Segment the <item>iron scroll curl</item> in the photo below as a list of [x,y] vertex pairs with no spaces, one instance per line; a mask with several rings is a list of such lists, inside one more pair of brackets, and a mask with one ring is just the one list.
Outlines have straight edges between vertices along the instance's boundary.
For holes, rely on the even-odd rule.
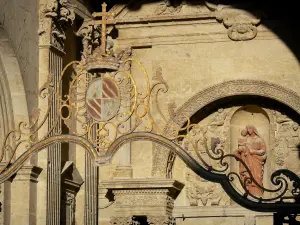
[[[226,154],[224,150],[216,145],[211,151],[206,148],[206,152],[210,159],[217,161],[224,167],[220,171],[208,163],[203,163],[201,156],[196,159],[180,145],[180,140],[186,138],[188,133],[199,127],[198,124],[192,124],[189,117],[185,115],[187,123],[184,127],[178,127],[174,120],[174,106],[169,107],[169,120],[162,110],[158,100],[159,95],[167,92],[169,88],[162,75],[162,69],[158,68],[152,79],[152,85],[147,72],[141,63],[134,59],[128,58],[124,60],[124,64],[133,63],[140,67],[144,80],[138,79],[125,69],[110,73],[100,74],[90,73],[81,62],[71,62],[64,69],[56,84],[49,78],[46,84],[41,88],[40,97],[48,101],[48,108],[42,113],[37,113],[30,124],[25,122],[20,122],[16,129],[9,132],[4,139],[0,153],[0,161],[6,163],[0,170],[0,183],[2,183],[18,172],[27,160],[42,150],[57,143],[72,143],[82,146],[89,154],[92,160],[98,166],[110,164],[115,153],[126,143],[143,140],[149,141],[165,147],[175,154],[193,171],[199,176],[207,180],[220,184],[224,190],[235,202],[248,209],[263,212],[300,212],[300,179],[293,171],[283,170],[275,171],[270,178],[271,184],[276,188],[268,189],[258,184],[252,175],[246,163],[232,154]],[[114,118],[103,121],[94,119],[87,114],[87,89],[92,88],[93,81],[97,81],[97,88],[109,86],[111,80],[117,88],[109,90],[111,95],[110,102],[117,102],[119,107]],[[63,77],[67,68],[75,65],[76,73],[70,85],[68,94],[63,95],[61,90]],[[242,183],[238,173],[231,171],[226,159],[233,159],[242,164],[250,176]],[[268,198],[257,197],[251,194],[247,188],[247,182],[253,183],[263,190],[273,194]],[[71,128],[72,123],[76,122],[81,131],[74,131],[70,129],[68,134],[61,134],[60,129],[55,129],[59,121],[63,121],[66,126]],[[163,125],[156,121],[158,115],[174,132],[166,134],[163,129]],[[51,110],[56,112],[52,125],[48,127],[47,120],[50,116]],[[233,186],[233,181],[241,182],[242,192]],[[48,128],[46,134],[40,136],[39,131],[43,128]],[[16,150],[20,149],[25,150],[20,156],[16,157]],[[89,100],[100,102],[104,99],[92,99]],[[154,115],[152,108],[156,108],[158,113]],[[292,195],[286,196],[289,187]],[[57,108],[53,108],[53,101],[56,101]],[[151,102],[155,103],[150,107]],[[126,125],[131,122],[131,126]]]
[[[116,152],[125,144],[129,142],[140,141],[150,141],[163,146],[167,148],[175,154],[194,172],[199,176],[211,182],[219,183],[232,200],[244,207],[251,210],[262,212],[300,213],[300,202],[298,201],[291,203],[278,201],[270,203],[249,200],[246,196],[241,195],[237,190],[232,187],[230,175],[215,173],[206,169],[194,158],[186,151],[174,142],[160,135],[148,132],[135,132],[121,136],[114,141],[108,149],[105,155],[99,155],[96,148],[85,138],[72,135],[60,135],[47,138],[34,145],[20,156],[12,165],[7,167],[0,175],[0,184],[7,180],[20,170],[26,161],[42,150],[47,148],[52,145],[59,143],[73,143],[81,146],[84,150],[88,152],[95,165],[100,166],[100,171],[102,165],[106,165],[111,164],[112,159]],[[282,175],[287,176],[295,182],[295,190],[299,189],[300,183],[299,177],[291,171],[287,170],[277,170],[272,174],[271,179],[274,183],[278,185],[278,180],[275,180]]]

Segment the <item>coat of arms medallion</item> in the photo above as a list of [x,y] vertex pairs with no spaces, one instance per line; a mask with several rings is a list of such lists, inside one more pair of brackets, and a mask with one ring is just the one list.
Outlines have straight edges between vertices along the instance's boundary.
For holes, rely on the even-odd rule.
[[92,81],[87,90],[86,97],[86,108],[87,112],[94,120],[102,122],[107,121],[113,118],[117,113],[119,109],[120,105],[120,97],[118,88],[115,82],[110,78],[106,77],[102,77]]

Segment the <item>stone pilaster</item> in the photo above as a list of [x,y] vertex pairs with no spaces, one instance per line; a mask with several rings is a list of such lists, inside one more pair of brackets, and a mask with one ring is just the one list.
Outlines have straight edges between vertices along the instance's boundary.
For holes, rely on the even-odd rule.
[[83,180],[75,166],[72,161],[67,161],[64,165],[62,169],[61,178],[62,187],[61,202],[61,224],[68,225],[74,225],[75,223],[75,214],[76,200],[76,196],[82,185],[84,181]]
[[[43,6],[40,13],[39,35],[40,35],[39,43],[40,47],[40,60],[40,74],[39,78],[43,82],[50,78],[54,86],[56,91],[58,87],[59,78],[63,68],[64,42],[66,39],[65,28],[73,22],[75,18],[74,12],[68,1],[62,1],[54,0]],[[47,155],[43,154],[38,155],[40,156],[39,163],[47,170],[45,174],[42,174],[42,177],[47,179],[47,183],[41,186],[38,194],[40,199],[41,199],[39,204],[42,204],[45,198],[47,202],[46,210],[39,217],[38,222],[42,224],[53,225],[60,225],[61,185],[61,145],[57,144],[48,148]],[[55,135],[61,133],[61,120],[56,120],[58,117],[57,113],[60,103],[60,97],[54,96],[51,103],[40,100],[39,107],[44,110],[51,106],[46,126],[39,130],[39,137],[42,137],[46,135]],[[46,187],[47,193],[42,192]],[[45,158],[47,158],[47,164],[45,164]],[[45,83],[40,83],[41,87]]]
[[[48,159],[47,182],[47,188],[48,192],[47,197],[47,224],[52,225],[59,225],[60,221],[61,189],[61,144],[56,144],[48,148]],[[50,74],[52,74],[53,83],[55,88],[58,89],[58,82],[61,72],[63,68],[63,57],[64,53],[62,51],[50,49],[49,54],[50,62],[49,66]],[[59,106],[59,99],[55,98],[57,99],[53,99],[52,105],[49,117],[48,125],[49,131],[55,124],[55,128],[51,134],[54,135],[59,133],[61,129],[61,121],[60,119],[56,125],[57,114],[57,110]]]
[[42,169],[38,167],[32,166],[23,166],[23,168],[19,170],[11,184],[11,210],[10,225],[20,225],[18,224],[27,225],[36,225],[36,216],[37,195],[36,190],[37,192],[37,186],[39,174],[41,173]]
[[95,166],[88,153],[86,153],[85,158],[85,225],[97,225],[98,223],[98,168]]

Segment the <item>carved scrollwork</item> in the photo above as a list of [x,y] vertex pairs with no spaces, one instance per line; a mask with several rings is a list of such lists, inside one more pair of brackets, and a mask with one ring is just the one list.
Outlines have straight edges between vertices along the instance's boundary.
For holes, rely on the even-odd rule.
[[[75,14],[72,5],[66,0],[49,0],[40,13],[40,21],[39,30],[40,40],[41,44],[51,44],[59,49],[63,51],[64,47],[64,42],[66,38],[65,31],[65,27],[71,25],[75,19]],[[50,32],[50,36],[48,36],[48,32]]]
[[231,40],[238,41],[244,41],[254,39],[258,33],[257,26],[261,21],[260,16],[255,15],[255,13],[249,13],[248,10],[239,9],[238,7],[234,9],[234,6],[216,5],[206,2],[208,8],[215,12],[216,19],[224,24],[225,27],[228,28],[228,36]]

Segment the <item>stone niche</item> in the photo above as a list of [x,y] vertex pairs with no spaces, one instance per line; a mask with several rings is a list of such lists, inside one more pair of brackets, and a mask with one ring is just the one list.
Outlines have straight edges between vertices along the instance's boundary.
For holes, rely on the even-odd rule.
[[[238,154],[239,147],[245,145],[249,146],[249,143],[243,143],[245,136],[242,134],[250,125],[256,134],[252,137],[248,138],[248,142],[253,142],[261,147],[255,147],[264,149],[261,154],[261,168],[255,171],[259,174],[257,179],[261,179],[261,184],[266,188],[274,188],[271,183],[270,178],[271,174],[276,170],[281,169],[288,169],[298,174],[300,173],[298,150],[298,146],[300,142],[300,128],[297,122],[289,116],[291,112],[284,114],[284,107],[280,107],[283,111],[276,110],[271,107],[262,107],[255,104],[250,105],[225,107],[213,110],[197,122],[198,126],[192,128],[183,141],[182,145],[199,163],[205,167],[212,166],[218,170],[225,169],[219,162],[209,157],[207,151],[211,152],[215,145],[214,140],[219,139],[220,145],[226,154]],[[174,166],[174,177],[186,184],[175,206],[218,206],[235,205],[228,197],[219,184],[212,183],[201,178],[183,164],[180,160],[176,160]],[[230,167],[224,173],[235,172],[239,175],[242,170],[239,163],[234,158],[226,161]],[[234,187],[243,195],[244,190],[236,178],[233,183]],[[271,193],[263,192],[261,197],[271,197]],[[249,137],[249,133],[243,134]]]
[[[253,146],[257,149],[263,149],[261,155],[256,155],[261,161],[255,164],[254,160],[249,168],[253,173],[256,172],[258,178],[257,181],[261,183],[264,187],[269,187],[269,182],[272,157],[271,150],[273,147],[270,143],[270,137],[271,135],[273,140],[275,132],[272,113],[268,110],[255,105],[248,105],[243,107],[235,107],[230,110],[228,120],[230,120],[230,129],[228,139],[227,148],[229,147],[228,151],[232,154],[238,155],[246,162],[250,155],[248,148],[249,145]],[[240,168],[240,164],[233,158],[230,163],[230,171],[235,172],[241,176],[241,170],[245,170]],[[244,191],[237,179],[233,184],[242,194]],[[250,135],[248,130],[253,133],[253,137]],[[253,167],[258,167],[254,172]]]

